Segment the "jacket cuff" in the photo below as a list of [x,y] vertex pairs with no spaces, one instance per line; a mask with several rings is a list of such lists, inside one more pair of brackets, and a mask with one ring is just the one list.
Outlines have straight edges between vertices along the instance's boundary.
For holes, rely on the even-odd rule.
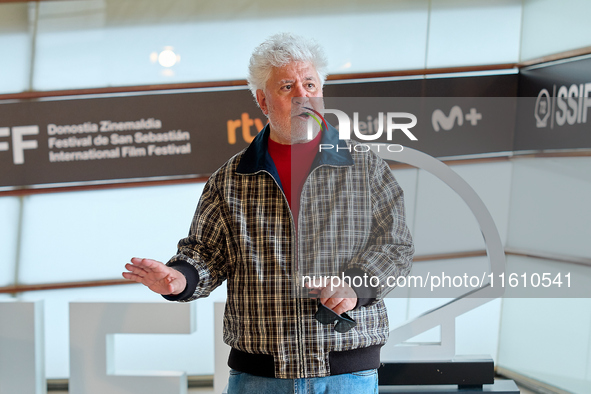
[[186,286],[184,290],[180,293],[176,295],[163,295],[164,298],[170,301],[183,301],[189,299],[194,293],[197,286],[199,282],[199,275],[197,269],[192,265],[185,261],[179,260],[168,264],[168,266],[178,271],[184,275],[186,279]]
[[[367,306],[375,301],[377,296],[377,288],[370,286],[368,280],[359,281],[353,279],[357,277],[363,278],[367,278],[367,273],[360,268],[350,268],[345,271],[344,275],[351,278],[351,287],[357,295],[357,303],[354,309]],[[361,281],[361,286],[356,286],[355,283],[359,284]]]

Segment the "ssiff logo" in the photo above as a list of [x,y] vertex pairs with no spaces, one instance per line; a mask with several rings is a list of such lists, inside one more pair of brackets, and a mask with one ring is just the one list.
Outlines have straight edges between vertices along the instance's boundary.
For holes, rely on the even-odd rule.
[[536,128],[542,128],[547,126],[547,121],[550,115],[550,97],[549,93],[547,89],[542,89],[539,94],[536,101],[535,108]]
[[553,86],[553,92],[551,96],[547,89],[542,89],[539,93],[535,105],[534,114],[537,128],[544,128],[548,126],[548,121],[550,121],[550,128],[553,128],[555,123],[558,126],[581,124],[587,123],[587,119],[588,111],[591,107],[591,82],[583,84],[573,84],[569,87],[565,86],[561,86],[557,89],[556,85]]
[[[12,127],[12,143],[13,163],[16,165],[24,164],[25,159],[24,156],[24,150],[38,149],[38,141],[33,139],[24,139],[24,136],[31,135],[39,135],[39,127],[36,125],[31,125],[29,126],[18,126]],[[0,138],[5,137],[10,137],[11,133],[11,128],[7,127],[0,127]],[[0,140],[0,152],[10,150],[10,142]]]
[[[351,128],[351,121],[345,112],[334,109],[324,109],[322,112],[336,115],[338,122],[339,140],[350,140],[352,136],[352,130],[356,138],[362,141],[374,141],[380,138],[386,129],[386,137],[388,141],[392,141],[394,130],[401,130],[410,140],[414,141],[418,140],[410,130],[413,127],[417,124],[417,120],[416,116],[410,113],[400,112],[389,112],[385,114],[381,112],[378,115],[378,126],[374,134],[365,134],[360,131],[359,122],[359,116],[358,112],[353,112],[353,128]],[[313,121],[317,122],[320,127],[328,128],[326,121],[321,113],[309,107],[304,107],[310,116],[307,126],[308,139],[312,139],[314,134],[313,129]],[[365,144],[360,144],[353,147],[357,151],[366,151],[371,148]],[[320,151],[327,149],[336,149],[332,144],[320,144]],[[397,123],[396,119],[406,119],[410,122],[401,123]],[[402,146],[396,145],[398,151],[402,151]],[[386,119],[386,126],[384,129],[384,116]],[[340,149],[337,145],[336,150]]]

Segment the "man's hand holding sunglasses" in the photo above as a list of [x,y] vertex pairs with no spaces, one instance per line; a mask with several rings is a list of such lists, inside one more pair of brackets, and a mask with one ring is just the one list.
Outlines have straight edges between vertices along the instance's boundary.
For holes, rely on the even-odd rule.
[[339,315],[350,310],[354,309],[357,303],[357,294],[348,284],[343,282],[340,286],[336,287],[329,286],[323,287],[317,287],[307,283],[306,285],[310,290],[310,295],[314,298],[318,298],[323,305],[332,310]]
[[319,287],[309,286],[311,295],[319,299],[318,309],[314,316],[317,321],[323,324],[334,324],[334,330],[340,333],[345,333],[355,327],[357,323],[345,312],[351,310],[357,305],[357,295],[353,289],[344,282],[340,287]]

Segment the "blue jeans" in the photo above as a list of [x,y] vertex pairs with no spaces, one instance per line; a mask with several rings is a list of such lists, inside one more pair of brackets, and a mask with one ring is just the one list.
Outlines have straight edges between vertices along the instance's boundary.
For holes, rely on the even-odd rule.
[[231,370],[228,385],[228,394],[282,394],[286,393],[301,394],[339,394],[343,393],[352,394],[378,394],[378,379],[377,370],[373,369],[354,373],[315,378],[285,379],[268,378],[256,376],[246,373]]

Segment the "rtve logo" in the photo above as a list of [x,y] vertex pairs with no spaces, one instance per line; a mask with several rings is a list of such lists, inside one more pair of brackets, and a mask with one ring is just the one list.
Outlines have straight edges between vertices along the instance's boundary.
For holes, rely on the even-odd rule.
[[2,141],[3,138],[12,136],[12,145],[13,161],[15,165],[24,164],[24,150],[36,149],[38,148],[38,144],[37,140],[31,139],[26,140],[22,137],[29,135],[39,135],[39,127],[36,125],[31,125],[29,126],[18,126],[12,127],[12,134],[11,132],[11,128],[7,127],[0,127],[0,152],[6,151],[10,151],[10,143],[6,141]]
[[[250,119],[249,114],[244,111],[241,115],[241,119],[227,121],[227,135],[229,144],[235,144],[236,142],[237,134],[236,130],[241,127],[242,136],[243,140],[247,143],[251,143],[256,135],[264,126],[261,120],[257,118],[253,119]],[[255,126],[254,136],[251,133],[251,126]]]

